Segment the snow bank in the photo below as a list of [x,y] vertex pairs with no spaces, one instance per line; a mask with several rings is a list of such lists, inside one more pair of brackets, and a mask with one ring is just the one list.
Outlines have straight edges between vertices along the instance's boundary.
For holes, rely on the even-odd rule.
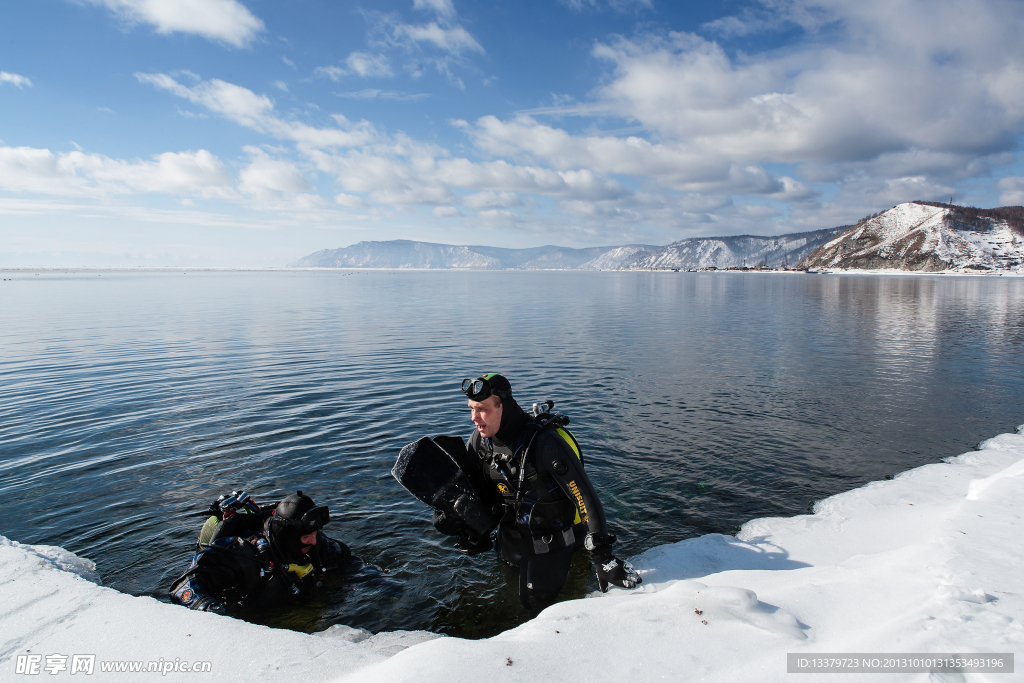
[[[646,582],[636,591],[615,590],[598,598],[559,603],[520,627],[481,642],[440,637],[423,643],[431,634],[369,633],[340,626],[314,636],[266,628],[116,593],[57,566],[88,574],[89,564],[6,541],[0,547],[0,578],[5,588],[0,599],[0,672],[13,672],[15,655],[26,653],[96,653],[99,660],[176,658],[212,661],[212,675],[225,680],[280,681],[301,673],[302,680],[375,681],[649,681],[653,680],[788,681],[786,653],[1024,652],[1024,503],[1024,434],[1004,434],[983,443],[979,450],[823,500],[811,515],[753,520],[736,537],[709,535],[653,549],[633,559]],[[1021,674],[901,674],[867,675],[872,682],[919,680],[1022,680]],[[858,675],[815,675],[798,680],[856,680]]]
[[[84,680],[151,680],[198,677],[196,673],[105,673],[100,670],[101,662],[143,662],[143,669],[151,662],[210,662],[209,680],[242,681],[332,681],[342,673],[376,664],[408,646],[438,637],[431,633],[401,632],[373,635],[361,629],[338,626],[314,636],[260,626],[209,613],[197,613],[147,597],[134,597],[96,585],[95,565],[61,549],[48,546],[28,546],[0,538],[0,680],[53,680],[70,674],[73,655],[95,655],[92,677]],[[16,674],[18,655],[43,654],[42,666],[46,666],[46,655],[65,655],[65,670],[51,674],[42,669],[34,676]]]

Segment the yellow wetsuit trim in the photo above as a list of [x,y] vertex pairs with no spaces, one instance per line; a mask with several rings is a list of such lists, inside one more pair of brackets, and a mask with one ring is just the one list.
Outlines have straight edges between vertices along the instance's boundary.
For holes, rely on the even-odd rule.
[[[570,447],[578,459],[580,459],[580,453],[574,439],[571,434],[564,429],[559,427],[555,430],[559,435]],[[582,521],[578,507],[577,508],[573,524],[580,524]]]
[[312,564],[299,565],[295,564],[285,564],[284,568],[288,571],[295,573],[300,579],[312,572],[314,568]]
[[576,445],[575,440],[569,432],[560,427],[556,429],[558,434],[562,437],[571,448],[578,459],[580,458],[580,453],[578,448]]

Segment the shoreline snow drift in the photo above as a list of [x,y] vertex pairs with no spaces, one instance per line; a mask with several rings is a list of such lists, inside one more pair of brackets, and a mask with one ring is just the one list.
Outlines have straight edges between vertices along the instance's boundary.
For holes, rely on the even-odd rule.
[[[95,680],[123,680],[124,675],[100,672],[101,661],[208,661],[217,680],[244,681],[427,681],[647,681],[654,680],[779,681],[787,679],[787,653],[973,653],[1024,652],[1024,502],[1024,424],[1016,434],[1003,434],[983,442],[977,450],[822,500],[811,515],[748,521],[736,537],[712,534],[652,549],[632,559],[646,580],[640,588],[556,604],[531,621],[493,638],[475,642],[420,632],[369,633],[339,625],[315,635],[273,629],[211,614],[191,612],[147,597],[132,597],[95,584],[95,565],[58,548],[22,545],[0,537],[0,644],[0,673],[11,681],[19,654],[58,655],[95,654]],[[1004,674],[870,674],[870,681],[1014,680]],[[198,676],[173,672],[132,675],[132,681]],[[813,679],[857,680],[859,676],[816,674]]]

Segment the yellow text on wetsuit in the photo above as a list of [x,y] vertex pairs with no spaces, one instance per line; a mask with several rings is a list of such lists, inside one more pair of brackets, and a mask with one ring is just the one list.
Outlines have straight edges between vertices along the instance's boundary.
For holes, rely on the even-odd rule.
[[587,511],[583,497],[574,479],[569,484],[569,485],[577,501],[580,515],[585,516],[587,515]]

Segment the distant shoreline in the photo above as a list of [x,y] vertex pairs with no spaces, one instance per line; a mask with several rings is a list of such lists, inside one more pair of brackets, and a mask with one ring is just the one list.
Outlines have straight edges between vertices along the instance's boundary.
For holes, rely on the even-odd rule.
[[853,269],[830,269],[819,272],[799,270],[718,269],[714,270],[648,269],[581,270],[577,269],[521,269],[517,268],[497,269],[475,268],[387,268],[252,266],[188,266],[180,267],[158,266],[137,266],[131,267],[109,266],[0,266],[0,273],[46,273],[50,274],[111,273],[268,272],[375,272],[431,272],[520,273],[547,272],[582,273],[647,273],[670,274],[718,274],[833,275],[857,275],[862,276],[885,275],[992,277],[997,276],[1024,277],[1024,272],[1014,271],[967,271],[955,270],[933,271],[916,271],[893,269],[865,270]]

